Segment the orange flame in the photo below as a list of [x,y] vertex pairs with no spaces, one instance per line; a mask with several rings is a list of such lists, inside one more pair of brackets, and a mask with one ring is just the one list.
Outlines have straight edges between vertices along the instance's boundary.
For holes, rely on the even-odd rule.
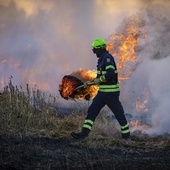
[[142,129],[146,129],[150,126],[145,123],[143,123],[138,120],[130,119],[129,126],[132,127],[134,128],[132,129],[137,129],[138,128]]
[[142,97],[138,97],[136,102],[135,103],[135,111],[138,112],[148,113],[149,109],[148,111],[147,105],[149,101],[149,89],[147,88],[145,88],[143,93]]
[[[134,68],[137,64],[137,47],[139,39],[140,34],[144,35],[144,32],[140,30],[137,26],[138,25],[140,21],[136,18],[135,17],[130,20],[130,22],[125,26],[125,30],[124,33],[110,35],[110,41],[107,42],[107,49],[114,57],[116,61],[117,59],[117,67],[119,74],[119,80],[125,79],[129,78],[132,74],[134,70]],[[77,71],[70,74],[71,75],[76,77],[82,81],[83,82],[88,81],[92,81],[96,76],[96,71],[92,70],[83,70],[81,69]],[[94,97],[96,95],[98,88],[93,86],[92,86],[87,90],[93,95],[90,96]],[[77,98],[81,98],[83,97],[77,96]]]
[[79,70],[72,73],[70,75],[74,76],[80,79],[82,82],[91,81],[95,78],[97,73],[96,70],[88,70],[86,69],[82,70],[84,69],[79,69]]
[[107,42],[107,49],[115,58],[116,61],[117,59],[117,67],[119,74],[119,79],[125,79],[129,78],[132,74],[137,63],[137,47],[139,40],[140,35],[143,35],[141,36],[146,37],[146,33],[138,28],[139,22],[143,22],[138,19],[139,18],[133,17],[135,18],[132,18],[125,28],[125,32],[123,33],[118,34],[114,34],[110,36],[110,41]]
[[[75,72],[71,73],[71,75],[76,77],[82,81],[83,83],[87,81],[93,81],[96,76],[97,73],[96,70],[85,70],[81,69]],[[97,93],[98,87],[97,85],[91,85],[93,86],[89,86],[85,91],[86,92],[85,95],[90,94],[90,98],[94,98],[95,97]],[[80,94],[82,95],[77,94],[75,97],[78,99],[84,99],[84,95]]]
[[65,99],[84,99],[88,100],[96,95],[97,91],[97,86],[93,85],[87,88],[85,88],[83,87],[75,91],[76,87],[77,87],[84,84],[83,83],[87,81],[91,81],[95,78],[96,74],[94,70],[83,70],[81,69],[69,75],[63,77],[62,82],[59,86],[59,91],[61,96]]

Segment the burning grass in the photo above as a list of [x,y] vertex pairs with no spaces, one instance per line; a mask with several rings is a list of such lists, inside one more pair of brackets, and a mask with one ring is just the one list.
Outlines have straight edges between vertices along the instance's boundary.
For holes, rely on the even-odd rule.
[[96,85],[92,85],[87,88],[82,87],[76,90],[77,87],[81,86],[87,81],[91,81],[95,78],[96,74],[96,72],[92,70],[83,70],[81,69],[69,75],[65,75],[62,80],[61,84],[59,84],[59,92],[61,96],[62,97],[67,100],[70,99],[89,100],[93,98],[97,93],[98,87]]
[[[80,130],[86,115],[86,110],[78,113],[73,111],[72,113],[63,117],[59,116],[57,109],[53,106],[57,106],[56,98],[52,96],[35,89],[30,89],[27,84],[26,92],[24,92],[22,87],[19,88],[14,86],[10,80],[9,86],[5,87],[3,92],[1,92],[0,101],[0,115],[1,113],[0,121],[0,134],[9,136],[11,135],[15,137],[30,136],[40,136],[38,137],[44,136],[62,138],[62,137],[66,138],[70,138],[70,133],[73,131]],[[97,118],[91,134],[90,133],[90,138],[93,142],[94,137],[96,140],[102,138],[106,138],[119,139],[120,137],[119,125],[115,122],[110,121],[101,113]],[[144,141],[148,139],[147,145],[148,147],[151,140],[151,146],[153,146],[153,141],[158,141],[159,137],[155,137],[153,138],[140,135],[138,136],[139,133],[133,133],[132,135],[135,139],[137,135],[138,141],[141,141],[138,139],[144,137]],[[169,145],[169,136],[168,134],[161,139],[167,139],[168,142],[162,142],[162,145]]]
[[[94,169],[97,167],[101,170],[101,164],[104,168],[125,167],[123,162],[127,162],[129,167],[135,168],[142,163],[147,163],[146,160],[149,160],[147,166],[152,168],[159,167],[166,169],[169,167],[169,156],[170,138],[169,134],[155,137],[141,136],[133,135],[132,138],[133,139],[132,143],[128,143],[120,139],[120,133],[118,129],[117,123],[109,122],[109,120],[101,114],[98,117],[95,122],[92,133],[90,135],[88,140],[75,140],[71,138],[70,133],[73,131],[80,130],[86,115],[85,111],[79,112],[73,112],[66,116],[61,118],[54,106],[57,105],[56,99],[50,95],[45,94],[38,90],[33,89],[31,90],[28,85],[25,93],[22,88],[14,87],[10,80],[9,86],[5,87],[3,92],[1,92],[0,101],[0,169],[8,169],[12,168],[17,169],[32,169],[36,168],[41,169],[45,168],[54,169],[58,168],[65,169],[75,168],[76,169]],[[149,166],[150,159],[154,164]],[[161,159],[157,156],[153,155],[160,155]],[[80,162],[77,164],[77,159]]]

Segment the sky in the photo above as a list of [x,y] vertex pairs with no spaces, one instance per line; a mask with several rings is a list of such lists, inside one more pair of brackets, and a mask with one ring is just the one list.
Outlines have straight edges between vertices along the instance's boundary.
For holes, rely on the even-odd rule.
[[0,0],[0,79],[4,81],[6,85],[9,81],[9,79],[12,75],[12,81],[16,84],[25,86],[26,83],[34,83],[38,86],[43,87],[44,90],[49,89],[54,95],[58,95],[58,86],[61,82],[63,76],[71,73],[76,70],[83,69],[96,69],[96,56],[92,53],[91,44],[96,37],[102,37],[107,41],[111,35],[121,31],[123,26],[131,16],[138,15],[144,20],[143,25],[138,26],[147,31],[147,39],[141,39],[138,45],[138,58],[139,64],[137,68],[129,79],[125,81],[121,88],[121,98],[127,111],[136,115],[133,105],[137,99],[143,99],[145,96],[145,88],[149,89],[149,94],[151,97],[150,102],[147,107],[150,109],[149,118],[154,128],[148,129],[147,133],[162,133],[166,131],[170,131],[169,122],[170,124],[170,106],[168,101],[170,101],[170,80],[168,80],[170,68],[168,64],[170,59],[170,9],[169,11],[170,4],[169,0],[104,0],[41,0]]

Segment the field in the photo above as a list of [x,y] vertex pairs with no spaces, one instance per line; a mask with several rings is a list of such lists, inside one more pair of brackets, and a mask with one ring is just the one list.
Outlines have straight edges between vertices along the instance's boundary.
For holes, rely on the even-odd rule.
[[25,93],[21,87],[14,87],[11,81],[8,87],[5,88],[0,97],[0,169],[11,169],[15,170],[26,169],[104,169],[165,169],[170,169],[170,134],[164,134],[160,136],[156,136],[152,137],[140,134],[140,132],[132,133],[132,141],[127,141],[121,140],[119,131],[115,123],[111,123],[101,115],[97,118],[91,134],[88,139],[80,140],[71,139],[70,133],[80,129],[85,117],[85,111],[74,111],[70,114],[65,116],[61,116],[53,105],[57,105],[57,100],[53,97],[51,95],[47,96],[38,90],[30,90],[28,85]]

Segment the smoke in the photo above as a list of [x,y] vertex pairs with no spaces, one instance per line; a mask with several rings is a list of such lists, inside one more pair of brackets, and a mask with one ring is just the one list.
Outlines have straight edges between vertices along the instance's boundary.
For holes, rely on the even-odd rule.
[[[157,102],[158,103],[155,107],[155,111],[153,115],[151,120],[153,125],[154,131],[155,133],[170,132],[170,126],[169,128],[170,118],[170,112],[169,114],[170,107],[169,103],[170,97],[170,89],[169,91],[170,84],[170,80],[168,79],[167,78],[169,74],[168,74],[170,70],[169,64],[170,62],[170,58],[166,58],[158,62],[154,61],[149,64],[149,65],[154,71],[151,72],[149,79],[149,87],[154,98]],[[159,68],[158,66],[159,63]]]
[[125,110],[136,117],[140,117],[134,110],[134,104],[138,98],[142,102],[149,93],[149,101],[146,106],[149,111],[142,117],[143,121],[150,122],[152,128],[148,129],[147,134],[170,132],[169,124],[170,120],[169,112],[170,108],[168,104],[170,94],[168,88],[170,85],[168,78],[169,69],[168,65],[170,56],[170,12],[169,10],[170,4],[169,0],[140,0],[131,0],[127,1],[123,0],[118,1],[110,0],[95,0],[91,1],[69,0],[35,0],[29,0],[25,1],[21,0],[0,0],[0,78],[7,85],[10,77],[12,74],[14,84],[26,86],[26,83],[35,84],[43,90],[51,92],[55,95],[58,95],[58,88],[63,76],[81,68],[86,69],[96,69],[96,58],[91,50],[91,44],[95,37],[100,36],[107,40],[109,36],[117,31],[122,32],[120,25],[123,26],[122,22],[126,23],[131,15],[136,14],[144,21],[140,28],[146,30],[147,35],[145,39],[140,39],[138,46],[138,56],[139,64],[132,76],[121,84],[121,98],[123,102]]
[[[63,76],[81,68],[91,69],[95,68],[96,59],[91,50],[92,41],[98,36],[106,38],[111,34],[124,17],[133,14],[131,13],[136,13],[138,4],[135,0],[128,3],[122,0],[122,4],[127,7],[125,11],[122,7],[121,3],[109,0],[105,1],[97,0],[90,1],[68,0],[65,1],[61,0],[35,0],[29,0],[25,1],[21,0],[0,0],[0,66],[4,65],[4,59],[8,59],[13,58],[13,65],[6,62],[5,68],[5,72],[0,73],[0,77],[4,77],[5,84],[8,84],[8,79],[12,74],[14,84],[25,85],[26,83],[35,84],[41,89],[49,91],[56,94],[58,90],[58,86]],[[19,63],[17,68],[12,67],[16,62]]]
[[170,63],[170,47],[169,49],[170,43],[170,17],[169,19],[170,13],[169,9],[170,5],[170,2],[166,0],[164,1],[160,1],[149,1],[148,5],[146,2],[146,13],[148,18],[148,22],[146,27],[148,31],[148,39],[143,50],[140,55],[146,57],[151,58],[151,60],[145,60],[145,64],[147,67],[148,80],[147,81],[152,97],[154,101],[150,106],[151,110],[153,111],[151,115],[151,120],[152,128],[147,130],[147,133],[153,134],[153,133],[157,134],[161,134],[166,132],[169,133],[170,129],[169,125],[170,123],[170,115],[169,113],[170,107],[169,103],[170,99],[170,90],[169,92],[170,83],[169,79],[167,79],[170,68],[168,63]]
[[[127,80],[123,86],[122,90],[123,96],[123,100],[128,113],[132,113],[133,116],[150,125],[152,127],[145,129],[145,133],[152,134],[161,134],[166,132],[169,133],[170,129],[169,125],[170,123],[170,115],[169,113],[170,107],[169,103],[170,99],[170,92],[169,88],[170,86],[170,82],[168,78],[170,69],[169,65],[170,61],[170,22],[169,15],[170,17],[169,5],[170,7],[170,2],[165,0],[166,1],[151,0],[153,1],[142,1],[143,5],[140,11],[139,15],[145,19],[145,24],[141,26],[146,30],[146,39],[141,39],[139,45],[138,56],[139,64],[137,68],[131,77]],[[137,102],[137,100],[144,103],[144,100],[148,100],[145,104],[148,109],[147,113],[142,112],[138,112],[134,109]],[[139,130],[143,131],[142,126]],[[135,128],[131,130],[136,130]]]
[[170,17],[169,19],[170,13],[169,9],[170,5],[170,2],[167,0],[160,1],[158,0],[154,0],[148,1],[144,0],[143,3],[144,5],[142,9],[144,12],[147,23],[146,28],[148,37],[147,38],[147,43],[146,41],[144,50],[146,54],[147,52],[148,57],[152,58],[153,59],[160,59],[165,58],[170,56],[170,49],[169,47],[170,43],[169,38],[170,40]]

